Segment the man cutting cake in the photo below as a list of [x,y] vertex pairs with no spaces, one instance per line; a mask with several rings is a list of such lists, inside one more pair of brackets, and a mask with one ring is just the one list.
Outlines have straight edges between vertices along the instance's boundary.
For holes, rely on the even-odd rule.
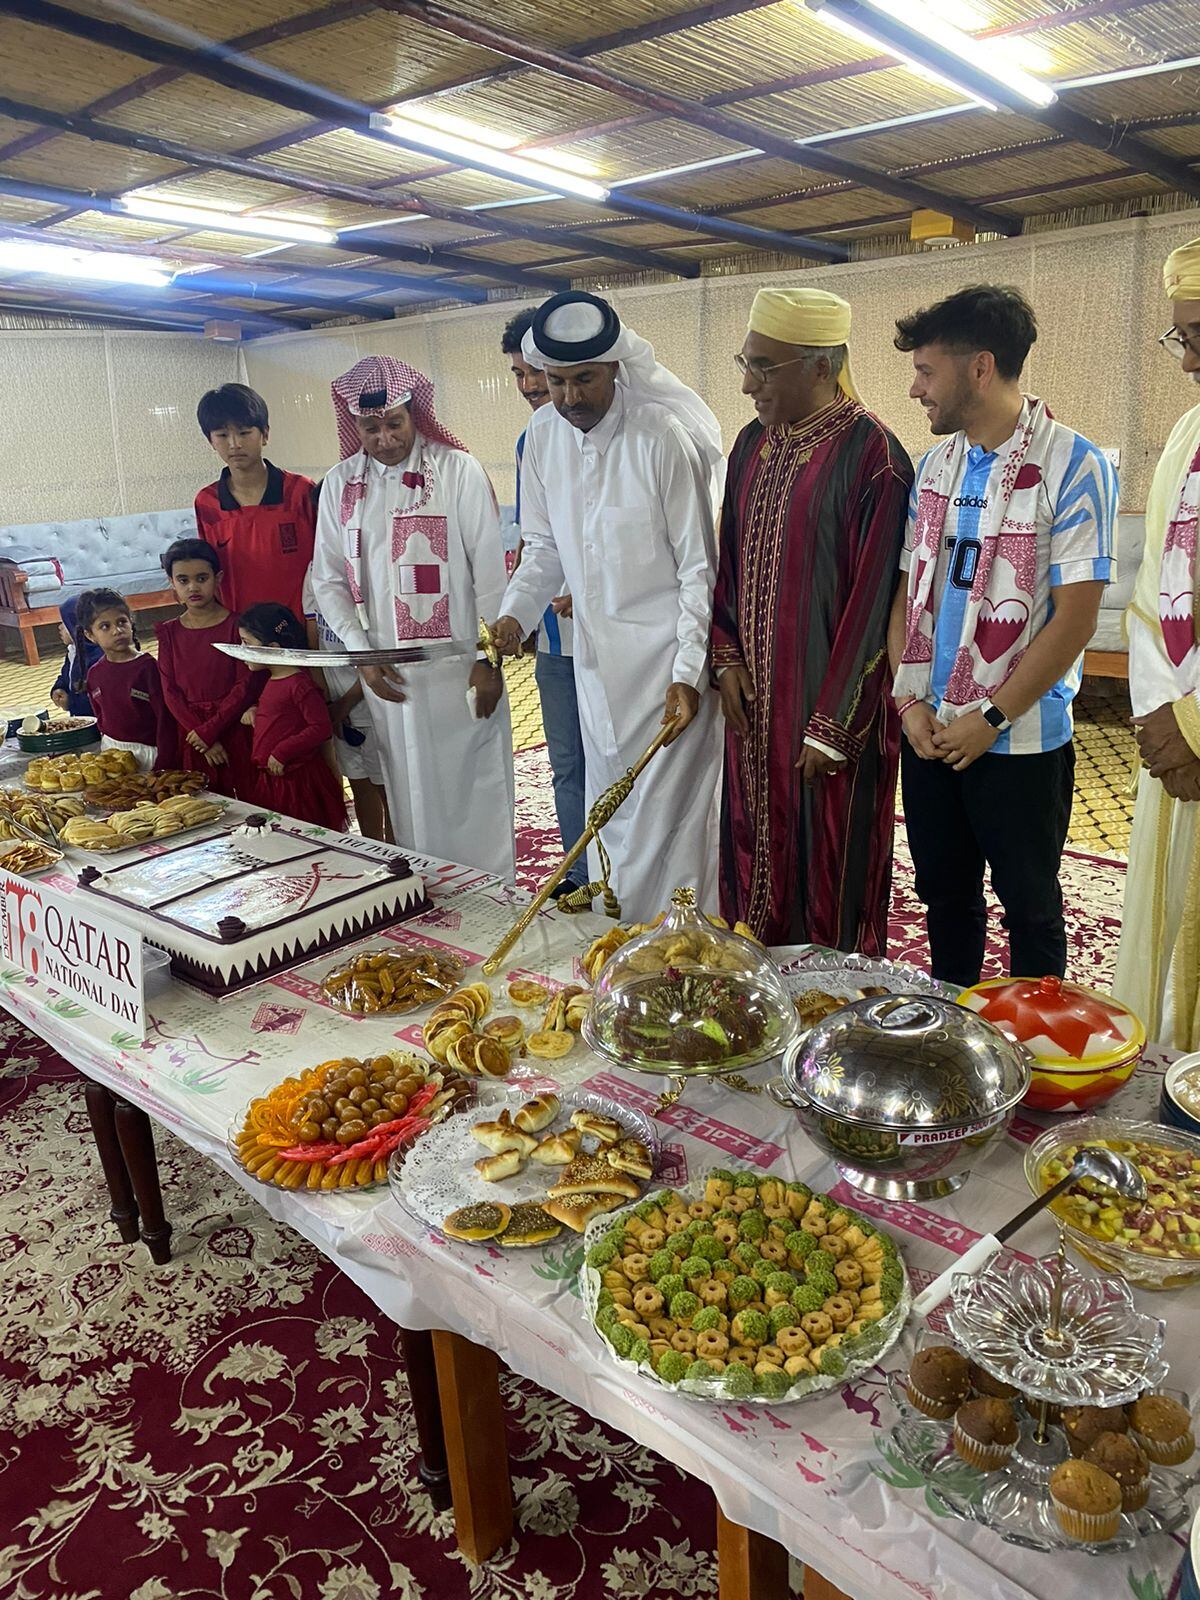
[[652,347],[622,324],[611,304],[591,294],[568,291],[541,305],[522,346],[527,362],[544,370],[553,404],[536,412],[528,425],[521,477],[523,558],[504,595],[495,632],[502,651],[516,653],[552,598],[568,590],[574,599],[576,676],[589,805],[626,772],[666,722],[675,722],[677,743],[651,763],[602,835],[612,862],[612,885],[626,917],[647,920],[666,908],[676,887],[691,886],[701,905],[715,907],[721,749],[715,695],[708,687],[708,654],[716,560],[713,507],[724,463],[718,422],[700,398],[656,361]]

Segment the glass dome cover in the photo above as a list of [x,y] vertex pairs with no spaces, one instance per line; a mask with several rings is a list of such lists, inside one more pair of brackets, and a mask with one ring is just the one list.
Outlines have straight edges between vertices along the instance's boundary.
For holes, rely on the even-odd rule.
[[582,1034],[590,1047],[630,1070],[670,1076],[717,1075],[741,1070],[781,1054],[798,1032],[796,1009],[765,947],[715,924],[696,910],[693,890],[679,889],[664,920],[618,949],[600,972]]

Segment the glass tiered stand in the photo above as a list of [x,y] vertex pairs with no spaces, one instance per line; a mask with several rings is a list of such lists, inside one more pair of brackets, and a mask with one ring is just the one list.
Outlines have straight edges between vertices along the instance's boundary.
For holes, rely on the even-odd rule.
[[891,1373],[888,1388],[901,1416],[891,1431],[892,1445],[907,1464],[922,1475],[929,1490],[950,1512],[988,1525],[1008,1541],[1039,1550],[1071,1549],[1102,1553],[1132,1548],[1143,1536],[1182,1528],[1189,1516],[1188,1491],[1196,1481],[1195,1471],[1152,1466],[1150,1495],[1145,1509],[1121,1515],[1119,1533],[1110,1540],[1086,1545],[1065,1536],[1055,1518],[1048,1487],[1052,1472],[1070,1453],[1057,1408],[1079,1406],[1113,1407],[1126,1404],[1147,1390],[1161,1391],[1168,1367],[1161,1353],[1165,1324],[1136,1310],[1128,1285],[1121,1279],[1088,1277],[1069,1264],[1061,1241],[1058,1253],[1031,1263],[1004,1251],[980,1275],[961,1274],[955,1281],[947,1319],[951,1341],[990,1376],[1016,1388],[1020,1434],[1011,1460],[1004,1470],[985,1474],[968,1466],[952,1449],[953,1421],[934,1421],[915,1409],[907,1398],[904,1373]]

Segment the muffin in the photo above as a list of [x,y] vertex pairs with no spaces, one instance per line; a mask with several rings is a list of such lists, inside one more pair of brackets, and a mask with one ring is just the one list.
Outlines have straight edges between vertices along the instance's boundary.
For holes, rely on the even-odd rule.
[[1075,1457],[1083,1457],[1091,1446],[1105,1431],[1124,1435],[1128,1430],[1129,1424],[1123,1407],[1072,1406],[1064,1408],[1062,1415],[1062,1425],[1066,1433],[1070,1450]]
[[1122,1509],[1126,1512],[1138,1511],[1146,1505],[1150,1489],[1149,1462],[1144,1452],[1131,1436],[1106,1431],[1091,1446],[1083,1459],[1099,1467],[1116,1480],[1122,1490]]
[[967,1360],[954,1349],[944,1346],[931,1346],[919,1350],[914,1357],[906,1383],[908,1397],[916,1409],[933,1419],[948,1420],[971,1394]]
[[1080,1459],[1070,1459],[1056,1467],[1050,1477],[1049,1486],[1054,1513],[1063,1532],[1071,1539],[1090,1542],[1111,1539],[1119,1531],[1122,1500],[1121,1485],[1108,1473],[1093,1463]]
[[968,1363],[968,1371],[972,1388],[977,1396],[1008,1400],[1016,1399],[1020,1391],[1014,1386],[996,1378],[973,1361]]
[[1146,1394],[1128,1407],[1128,1419],[1136,1441],[1152,1463],[1167,1465],[1178,1465],[1189,1460],[1196,1447],[1191,1416],[1186,1407],[1169,1396],[1158,1394]]
[[967,1401],[956,1411],[953,1439],[955,1452],[971,1466],[985,1472],[997,1471],[1003,1467],[1011,1457],[1018,1437],[1018,1429],[1012,1408],[1007,1401],[994,1397],[982,1397]]

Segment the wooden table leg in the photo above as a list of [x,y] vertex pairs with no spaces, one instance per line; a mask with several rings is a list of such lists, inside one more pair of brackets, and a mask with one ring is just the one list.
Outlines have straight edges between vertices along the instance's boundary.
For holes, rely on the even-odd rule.
[[[775,1541],[727,1519],[717,1507],[718,1600],[789,1600],[788,1557],[786,1550]],[[806,1589],[805,1600],[811,1600]]]
[[139,1234],[138,1208],[117,1134],[113,1097],[107,1087],[93,1080],[84,1080],[84,1098],[94,1138],[111,1201],[110,1218],[117,1226],[121,1239],[126,1243],[138,1242]]
[[452,1502],[432,1337],[429,1332],[402,1329],[398,1330],[403,1352],[419,1446],[417,1475],[437,1509],[446,1509]]
[[458,1546],[470,1562],[484,1562],[512,1539],[513,1507],[503,1409],[499,1389],[499,1361],[494,1353],[453,1333],[438,1330],[432,1334]]
[[804,1571],[804,1586],[803,1590],[804,1600],[848,1600],[846,1594],[812,1568],[805,1566]]
[[141,1217],[140,1237],[148,1247],[153,1263],[161,1265],[169,1262],[171,1225],[165,1220],[155,1152],[153,1128],[147,1113],[127,1101],[114,1096],[116,1132]]

